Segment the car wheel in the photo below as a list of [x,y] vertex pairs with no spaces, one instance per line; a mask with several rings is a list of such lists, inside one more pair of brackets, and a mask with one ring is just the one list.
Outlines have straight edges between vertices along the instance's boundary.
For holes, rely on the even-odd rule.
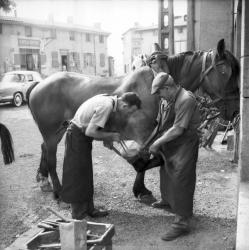
[[13,101],[13,105],[17,107],[20,107],[21,106],[23,102],[23,98],[21,93],[15,93],[14,96]]

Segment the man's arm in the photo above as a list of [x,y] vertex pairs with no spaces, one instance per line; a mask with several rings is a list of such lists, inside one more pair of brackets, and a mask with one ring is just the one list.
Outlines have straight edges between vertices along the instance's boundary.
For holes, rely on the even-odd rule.
[[168,142],[173,140],[178,137],[184,132],[184,128],[176,126],[173,126],[168,130],[152,144],[149,150],[152,153],[157,153],[160,147],[164,144]]
[[101,130],[100,127],[94,124],[90,123],[87,127],[85,133],[86,136],[92,137],[96,140],[106,140],[115,141],[119,142],[120,140],[120,134],[115,132],[106,132]]

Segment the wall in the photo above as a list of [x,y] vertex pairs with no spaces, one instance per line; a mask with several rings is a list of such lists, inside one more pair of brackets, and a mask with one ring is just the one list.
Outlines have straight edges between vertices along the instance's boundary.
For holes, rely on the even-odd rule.
[[216,48],[217,43],[220,39],[225,38],[226,46],[228,50],[232,50],[232,34],[233,30],[232,27],[233,23],[232,4],[232,0],[218,0],[220,1],[214,0],[194,0],[195,6],[195,50],[207,50],[212,48]]

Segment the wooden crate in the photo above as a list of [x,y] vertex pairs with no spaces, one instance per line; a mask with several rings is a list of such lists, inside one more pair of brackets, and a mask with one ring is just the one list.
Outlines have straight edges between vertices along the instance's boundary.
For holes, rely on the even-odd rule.
[[[114,227],[114,225],[101,223],[87,222],[87,231],[91,231],[91,235],[100,236],[93,239],[90,238],[92,237],[88,237],[87,242],[87,249],[89,250],[93,250],[102,249],[111,250],[112,248],[112,238],[115,232]],[[55,250],[61,249],[60,246],[60,236],[59,229],[52,231],[53,230],[42,229],[41,231],[30,240],[26,243],[26,245],[27,249],[32,250],[42,249],[45,250]]]

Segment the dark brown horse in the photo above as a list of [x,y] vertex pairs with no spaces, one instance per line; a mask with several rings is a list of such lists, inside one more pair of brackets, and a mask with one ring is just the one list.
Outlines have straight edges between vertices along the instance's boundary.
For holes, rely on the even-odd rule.
[[13,144],[11,135],[8,129],[4,124],[0,123],[0,133],[1,145],[1,149],[3,156],[4,164],[9,164],[13,162],[14,161],[14,157]]
[[[152,71],[149,67],[145,66],[133,72],[126,77],[112,78],[105,78],[91,77],[73,73],[60,72],[49,77],[30,90],[29,105],[33,117],[36,122],[43,137],[42,152],[40,167],[38,170],[38,179],[46,183],[42,187],[44,191],[48,191],[50,187],[47,180],[49,173],[53,184],[53,190],[56,197],[58,197],[60,192],[61,187],[56,170],[56,157],[57,145],[60,141],[66,129],[66,121],[72,119],[78,107],[89,98],[100,93],[107,93],[119,95],[127,91],[134,91],[139,95],[142,101],[142,109],[138,111],[127,120],[113,115],[107,125],[106,129],[120,132],[124,140],[134,140],[140,144],[144,143],[152,131],[155,125],[154,121],[157,115],[159,100],[150,94],[151,86],[154,76]],[[177,55],[168,58],[167,62],[170,72],[174,79],[187,89],[194,91],[199,87],[213,98],[220,109],[222,116],[227,120],[231,120],[235,113],[239,112],[239,90],[238,85],[239,65],[236,59],[229,51],[225,50],[224,39],[218,43],[217,50],[212,50],[208,52],[188,52]],[[151,193],[144,187],[144,173],[138,173],[133,191],[136,196]]]

